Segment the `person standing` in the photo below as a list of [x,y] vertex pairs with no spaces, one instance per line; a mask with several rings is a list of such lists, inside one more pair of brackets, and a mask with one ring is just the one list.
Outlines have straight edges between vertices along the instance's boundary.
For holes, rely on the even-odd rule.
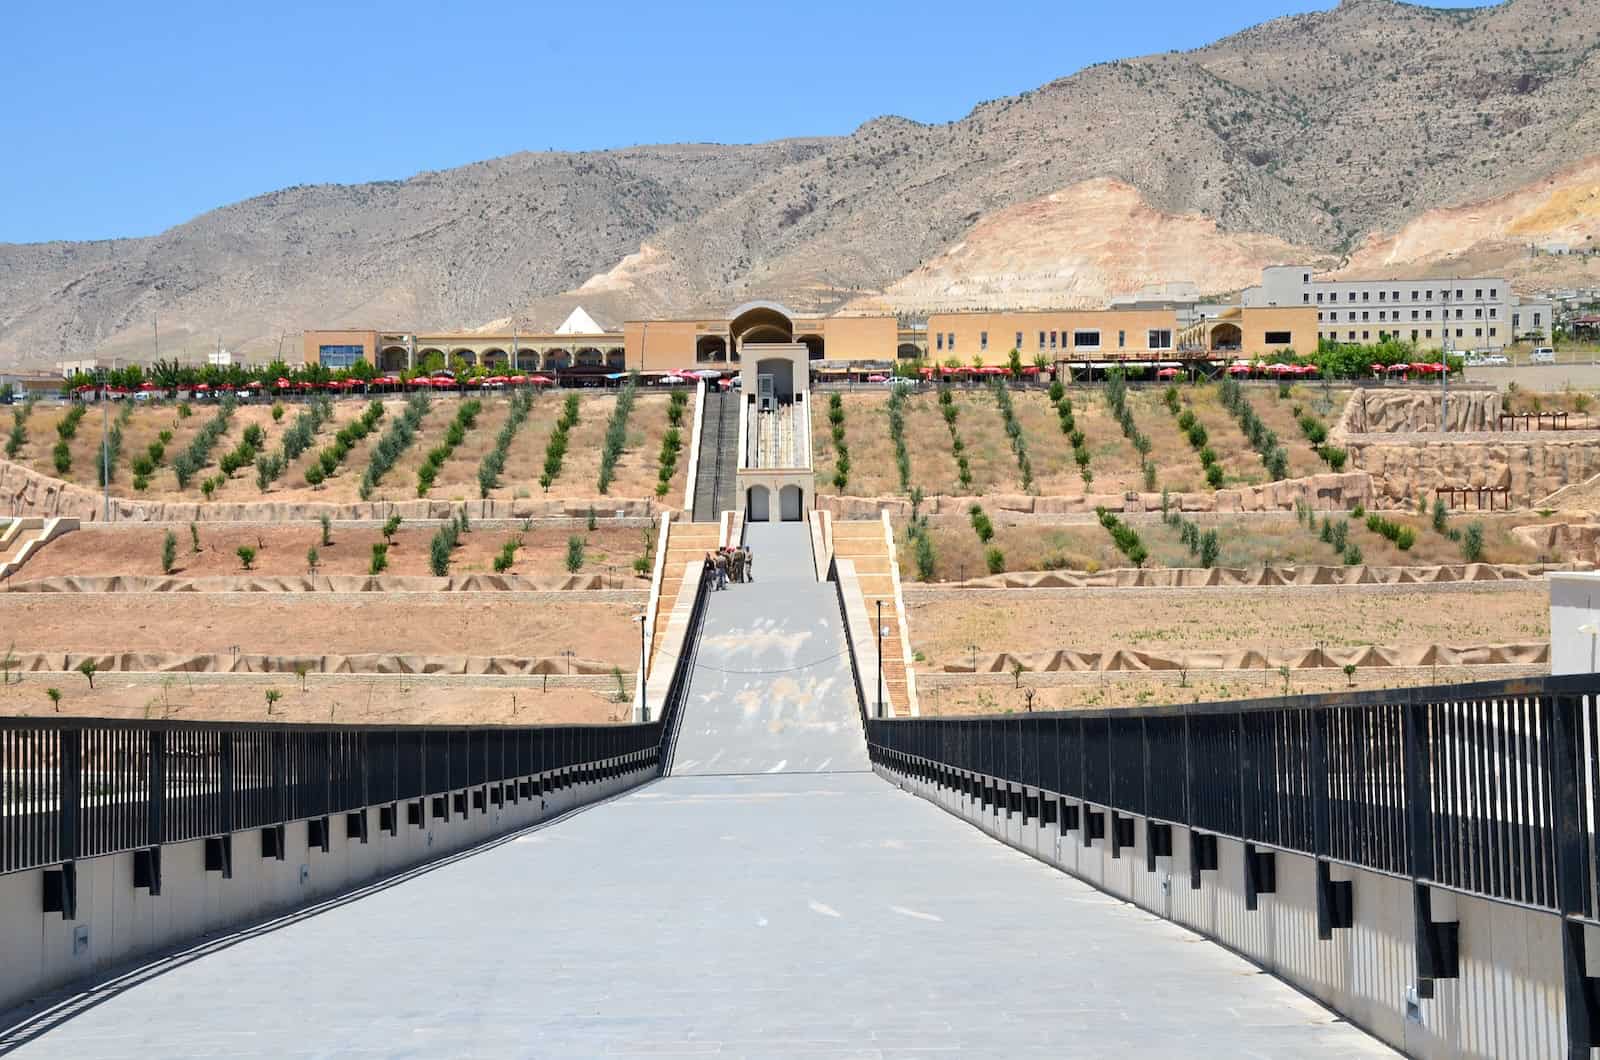
[[729,571],[728,558],[726,552],[719,550],[716,556],[715,565],[717,576],[717,589],[723,591],[726,587]]
[[753,550],[747,545],[742,548],[743,558],[743,569],[746,581],[753,582]]

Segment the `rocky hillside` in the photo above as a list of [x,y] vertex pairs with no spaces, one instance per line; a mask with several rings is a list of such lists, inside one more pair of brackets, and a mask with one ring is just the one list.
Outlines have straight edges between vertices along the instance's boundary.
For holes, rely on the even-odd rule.
[[[1238,283],[1260,260],[1300,253],[1324,265],[1396,264],[1388,244],[1420,245],[1405,226],[1431,224],[1427,250],[1409,269],[1506,236],[1461,222],[1448,209],[1530,194],[1590,152],[1600,126],[1600,4],[1560,0],[1510,0],[1492,8],[1451,12],[1376,0],[1345,0],[1335,10],[1273,20],[1199,50],[1101,64],[1022,95],[983,104],[945,126],[878,118],[845,137],[740,147],[679,146],[581,154],[525,154],[392,183],[292,189],[219,210],[149,240],[0,247],[0,358],[46,360],[77,349],[147,349],[151,315],[160,313],[164,334],[258,350],[307,325],[473,326],[514,312],[526,323],[551,324],[576,301],[609,318],[720,309],[750,296],[776,296],[800,308],[885,307],[911,312],[955,304],[1041,304],[1100,299],[1127,283],[1189,278],[1208,288]],[[1552,231],[1571,231],[1572,217],[1529,205],[1511,246],[1536,240],[1543,215]],[[1013,247],[1009,232],[1039,215],[1049,220],[1026,247]],[[1084,241],[1103,219],[1126,239]],[[1215,224],[1221,242],[1198,238]]]

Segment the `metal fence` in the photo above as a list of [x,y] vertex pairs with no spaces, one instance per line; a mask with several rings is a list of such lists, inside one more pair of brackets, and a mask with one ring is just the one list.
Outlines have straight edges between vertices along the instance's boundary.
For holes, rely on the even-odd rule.
[[662,725],[504,727],[352,727],[48,718],[0,718],[0,874],[96,856],[197,839],[476,788],[493,787],[487,798],[498,804],[513,780],[527,784],[509,798],[653,765],[659,761]]
[[681,725],[684,704],[690,688],[699,644],[699,638],[711,590],[716,578],[714,571],[702,568],[695,589],[695,595],[681,648],[676,658],[659,719],[662,734],[660,758],[664,772],[670,774],[678,731]]
[[946,779],[991,778],[1192,829],[1397,875],[1477,895],[1592,919],[1600,906],[1600,849],[1594,825],[1600,818],[1600,674],[1250,701],[992,717],[868,720],[868,739],[874,760],[891,768]]

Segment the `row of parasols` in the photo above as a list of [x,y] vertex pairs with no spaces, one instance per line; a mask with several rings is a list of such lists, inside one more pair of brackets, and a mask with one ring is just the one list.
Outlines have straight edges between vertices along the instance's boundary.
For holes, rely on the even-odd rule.
[[[205,383],[178,387],[199,394],[214,392],[246,392],[260,390],[287,392],[333,391],[377,388],[452,389],[468,387],[552,386],[557,380],[545,375],[500,375],[459,380],[447,374],[419,376],[406,381],[396,376],[380,376],[367,381],[351,378],[325,382],[293,381],[281,376],[271,384],[261,381],[250,381],[237,385],[226,383],[214,387]],[[124,396],[134,392],[147,393],[167,389],[147,379],[134,388],[118,386],[98,387],[91,384],[79,385],[73,392],[80,394],[92,393],[98,389],[109,395]],[[639,373],[644,376],[666,381],[691,381],[701,378],[714,379],[722,374],[716,370]],[[605,375],[607,380],[621,380],[632,373],[617,372]]]

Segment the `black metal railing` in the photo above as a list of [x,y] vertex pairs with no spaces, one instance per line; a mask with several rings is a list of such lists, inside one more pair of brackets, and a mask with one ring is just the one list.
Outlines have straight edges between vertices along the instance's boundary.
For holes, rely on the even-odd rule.
[[96,856],[206,838],[477,788],[493,803],[660,765],[662,725],[503,727],[407,727],[318,726],[52,718],[0,718],[0,874]]
[[658,757],[664,774],[671,772],[674,750],[683,715],[683,706],[690,688],[710,591],[716,580],[715,571],[701,567],[690,614],[683,641],[673,665],[673,669],[658,721],[662,733]]
[[846,645],[846,655],[849,661],[855,696],[858,707],[858,713],[864,727],[868,721],[867,702],[857,660],[855,648],[848,618],[843,586],[838,577],[837,556],[830,556],[827,580],[834,584],[840,613],[841,625]]
[[1403,876],[1415,881],[1590,919],[1600,907],[1600,712],[1600,674],[1249,701],[991,717],[868,720],[869,749],[875,761],[893,770],[946,778],[988,778],[1194,830]]

